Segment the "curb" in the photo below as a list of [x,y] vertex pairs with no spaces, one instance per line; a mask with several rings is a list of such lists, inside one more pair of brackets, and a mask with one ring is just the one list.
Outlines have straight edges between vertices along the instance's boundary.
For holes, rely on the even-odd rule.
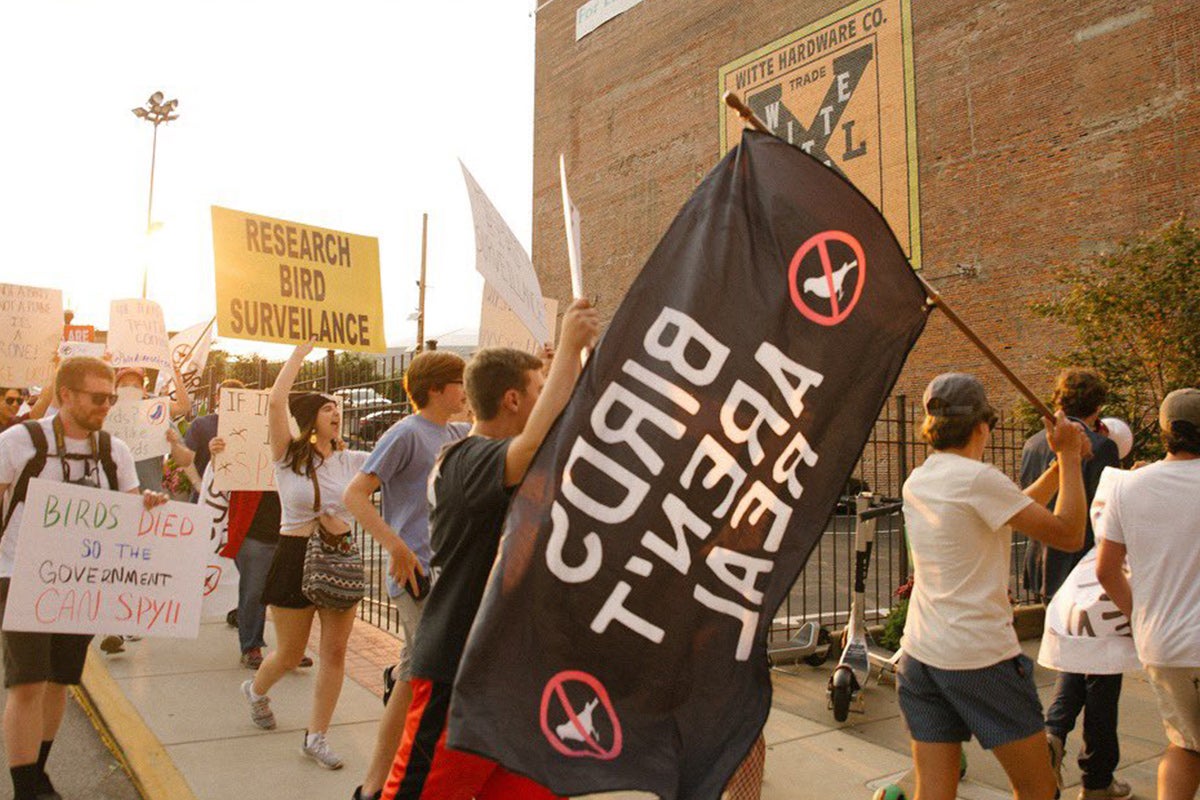
[[101,727],[101,734],[125,766],[138,791],[145,800],[198,800],[162,745],[127,698],[105,666],[99,653],[93,649],[86,660],[80,690],[80,697],[93,720]]

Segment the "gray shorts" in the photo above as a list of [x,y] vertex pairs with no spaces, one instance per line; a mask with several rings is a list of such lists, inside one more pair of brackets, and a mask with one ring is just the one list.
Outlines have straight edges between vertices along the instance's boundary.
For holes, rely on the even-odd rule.
[[973,734],[984,749],[990,749],[1029,737],[1044,730],[1042,709],[1033,679],[1033,662],[1023,654],[988,667],[970,670],[945,670],[933,667],[904,654],[897,667],[897,682],[900,708],[912,739],[919,742],[944,743],[968,741]]
[[397,597],[392,597],[392,603],[397,611],[403,635],[403,643],[400,654],[399,662],[395,671],[395,676],[398,681],[407,682],[412,678],[412,645],[423,612],[425,601],[414,601],[407,592],[403,592]]

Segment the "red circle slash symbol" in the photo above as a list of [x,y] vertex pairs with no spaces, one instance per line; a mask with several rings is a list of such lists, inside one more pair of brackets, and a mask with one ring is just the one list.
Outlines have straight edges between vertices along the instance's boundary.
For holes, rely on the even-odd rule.
[[204,582],[203,596],[206,597],[213,593],[218,588],[222,574],[222,568],[218,565],[209,564],[207,570]]
[[[866,273],[865,252],[856,238],[842,231],[830,230],[812,236],[798,248],[789,265],[789,287],[793,303],[807,319],[824,326],[834,326],[844,321],[856,305],[864,288]],[[807,256],[815,250],[819,258],[821,274],[803,278],[798,283],[798,273]],[[828,312],[813,308],[810,303],[826,298],[830,304]],[[848,292],[847,279],[853,273],[854,279],[853,289],[847,302],[843,302]],[[809,294],[813,300],[806,299]]]
[[[566,670],[552,677],[543,691],[540,708],[540,723],[544,736],[555,750],[568,757],[585,757],[606,760],[616,759],[622,748],[622,733],[618,717],[606,689],[598,679],[587,673],[575,670]],[[611,727],[612,745],[606,750],[599,741],[607,737],[601,735],[597,727],[597,721],[604,727]],[[568,696],[567,687],[572,689],[571,694],[586,698],[581,709],[576,709]],[[557,718],[566,718],[561,724],[551,724],[552,705]],[[598,712],[602,709],[609,725],[604,725],[604,719]],[[574,748],[569,742],[579,743]]]

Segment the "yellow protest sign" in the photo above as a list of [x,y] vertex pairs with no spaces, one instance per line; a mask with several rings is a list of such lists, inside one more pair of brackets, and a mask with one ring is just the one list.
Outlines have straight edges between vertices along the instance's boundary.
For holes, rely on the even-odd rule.
[[[911,0],[859,0],[721,67],[717,97],[734,90],[775,135],[807,151],[850,180],[882,212],[914,266],[920,265],[920,229],[912,43]],[[743,121],[722,102],[720,106],[721,153],[739,144]]]
[[294,344],[316,337],[318,348],[381,353],[385,350],[378,239],[212,206],[212,217],[217,303],[217,324],[220,335],[225,337]]

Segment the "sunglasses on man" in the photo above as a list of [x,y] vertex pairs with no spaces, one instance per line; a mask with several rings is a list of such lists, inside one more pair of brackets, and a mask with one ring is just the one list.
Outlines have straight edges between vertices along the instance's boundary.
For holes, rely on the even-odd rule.
[[94,406],[115,405],[118,399],[118,395],[114,393],[96,392],[91,392],[75,389],[70,389],[73,393],[84,395],[88,397]]
[[12,406],[19,406],[21,402],[21,397],[5,397],[4,400],[5,404]]

